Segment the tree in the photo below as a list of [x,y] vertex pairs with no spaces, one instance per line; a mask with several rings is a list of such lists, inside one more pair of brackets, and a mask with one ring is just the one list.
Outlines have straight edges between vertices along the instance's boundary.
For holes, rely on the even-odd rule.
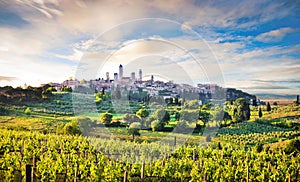
[[26,115],[30,115],[31,113],[31,111],[29,107],[27,107],[24,112]]
[[73,121],[66,124],[65,125],[63,128],[63,132],[64,134],[73,135],[80,135],[81,133],[79,126],[79,124],[77,120],[73,120]]
[[107,112],[100,114],[100,119],[102,123],[106,124],[110,124],[112,120],[112,116],[113,118],[112,114],[111,114]]
[[72,92],[72,90],[73,92],[72,87],[66,86],[62,86],[64,87],[61,87],[60,91],[63,92]]
[[128,125],[132,124],[130,123],[139,122],[140,124],[141,120],[138,116],[137,116],[133,114],[130,114],[126,113],[123,117],[124,122]]
[[183,120],[182,120],[178,121],[178,122],[174,130],[174,132],[181,133],[190,132],[188,130],[189,128],[187,122]]
[[164,128],[164,123],[163,123],[158,120],[155,120],[151,122],[151,125],[152,131],[156,131],[161,130]]
[[235,121],[238,122],[246,121],[250,119],[250,109],[248,101],[244,98],[240,98],[236,100],[234,104],[235,104],[235,109],[237,110],[234,110],[234,116],[233,116]]
[[268,112],[271,111],[271,107],[269,102],[267,102],[267,110]]
[[259,108],[258,115],[260,119],[262,116],[263,116],[261,108]]
[[180,121],[183,120],[189,123],[196,123],[199,117],[199,111],[197,110],[182,110],[180,113]]
[[299,98],[299,95],[297,95],[296,102],[297,106],[298,105],[300,104]]
[[176,111],[174,111],[174,116],[175,120],[179,121],[178,120],[180,119],[180,113]]
[[49,88],[43,91],[42,92],[42,97],[43,99],[47,99],[51,97],[53,95],[51,89],[48,89],[52,87],[49,87]]
[[140,136],[139,130],[141,129],[141,124],[138,122],[135,122],[131,123],[128,129],[128,133],[131,135],[132,135],[134,141],[135,136]]
[[150,113],[149,112],[149,111],[144,108],[139,109],[136,113],[136,115],[140,117],[140,118],[144,118],[148,117]]
[[223,121],[227,121],[232,120],[232,118],[230,114],[228,112],[224,111]]
[[257,106],[257,101],[255,97],[253,100],[253,101],[252,105],[255,106]]
[[294,154],[300,153],[300,140],[298,139],[294,139],[292,140],[291,140],[286,144],[285,151],[287,154],[290,154],[294,152]]
[[222,108],[220,106],[216,106],[213,111],[212,114],[212,119],[215,121],[222,121],[224,116],[224,112]]
[[199,118],[198,119],[205,123],[207,123],[208,122],[210,117],[210,113],[205,111],[200,110],[199,113]]
[[170,114],[165,109],[161,108],[161,109],[156,110],[154,114],[154,118],[160,122],[165,124],[169,122],[170,118]]
[[191,100],[191,101],[187,103],[187,101],[184,105],[184,109],[198,109],[199,108],[199,104],[197,100]]

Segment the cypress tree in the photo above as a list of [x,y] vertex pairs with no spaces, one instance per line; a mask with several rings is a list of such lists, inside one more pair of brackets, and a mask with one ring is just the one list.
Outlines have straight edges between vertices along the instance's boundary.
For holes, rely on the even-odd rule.
[[259,113],[258,111],[259,118],[261,118],[263,114],[262,115],[262,111],[260,107],[259,109]]
[[271,107],[269,101],[267,104],[267,111],[271,111]]

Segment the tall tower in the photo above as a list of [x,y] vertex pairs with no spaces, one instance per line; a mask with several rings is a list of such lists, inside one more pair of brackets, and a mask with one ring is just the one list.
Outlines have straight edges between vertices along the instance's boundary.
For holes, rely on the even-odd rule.
[[106,72],[106,79],[108,83],[110,81],[109,72]]
[[155,83],[154,82],[154,77],[155,76],[151,75],[151,84]]
[[118,73],[114,73],[114,84],[116,85],[118,82]]
[[142,81],[142,69],[139,69],[139,81]]
[[120,63],[119,68],[119,79],[122,80],[123,76],[123,67]]
[[135,76],[135,72],[132,72],[131,75],[131,80],[133,84],[136,80]]

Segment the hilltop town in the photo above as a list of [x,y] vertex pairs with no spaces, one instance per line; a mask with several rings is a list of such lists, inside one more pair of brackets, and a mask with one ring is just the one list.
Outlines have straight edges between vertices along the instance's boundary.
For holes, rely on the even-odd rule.
[[124,67],[120,63],[119,68],[119,72],[113,74],[113,80],[110,76],[109,72],[106,72],[106,78],[102,78],[87,80],[70,79],[66,80],[62,83],[49,83],[58,91],[62,90],[62,88],[67,87],[71,88],[73,92],[87,93],[102,92],[110,92],[115,93],[120,92],[122,93],[121,97],[128,97],[128,93],[132,93],[145,92],[151,97],[161,96],[164,99],[179,98],[183,98],[187,100],[198,100],[200,105],[210,101],[221,103],[225,101],[233,101],[237,99],[242,97],[247,99],[251,105],[259,105],[260,101],[255,96],[234,88],[223,88],[217,85],[218,84],[208,83],[204,84],[200,83],[195,86],[187,84],[179,84],[172,81],[164,82],[165,81],[156,80],[152,74],[151,79],[147,80],[143,80],[143,73],[141,68],[138,72],[138,78],[135,73],[136,72],[132,72],[130,77],[124,76]]

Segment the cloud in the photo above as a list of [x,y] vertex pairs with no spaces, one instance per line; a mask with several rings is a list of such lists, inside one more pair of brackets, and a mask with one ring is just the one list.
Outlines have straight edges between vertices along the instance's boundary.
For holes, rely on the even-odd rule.
[[264,90],[268,89],[266,90],[281,89],[289,89],[290,87],[283,86],[267,85],[263,85],[259,86],[254,86],[244,87],[240,87],[241,89],[254,90],[252,89],[259,90]]
[[300,80],[251,80],[255,82],[270,83],[300,83]]
[[81,58],[83,56],[83,52],[76,49],[73,49],[73,50],[72,54],[68,55],[65,55],[55,54],[56,57],[69,60],[76,62],[78,62]]
[[291,28],[285,27],[287,28],[282,28],[275,30],[274,30],[267,32],[261,34],[256,37],[256,40],[263,42],[273,42],[280,41],[286,34],[294,32],[295,30]]
[[10,81],[17,80],[17,78],[15,77],[4,76],[0,76],[0,81]]
[[[144,66],[146,60],[151,61],[151,56],[156,58],[155,63],[160,64],[166,67],[171,63],[185,69],[194,78],[198,80],[206,76],[205,71],[212,77],[220,77],[221,73],[227,85],[237,87],[247,87],[258,88],[262,82],[254,82],[250,80],[270,81],[277,80],[274,84],[281,84],[293,91],[297,82],[280,82],[280,80],[292,80],[300,77],[299,72],[299,51],[300,45],[297,43],[284,45],[279,42],[273,46],[274,41],[286,40],[287,34],[298,34],[299,25],[293,24],[289,25],[289,21],[284,22],[285,27],[280,28],[282,24],[278,22],[295,19],[299,4],[291,2],[270,2],[257,0],[251,1],[191,1],[181,0],[165,1],[157,0],[145,1],[135,0],[131,1],[109,0],[96,1],[90,0],[67,0],[63,1],[53,0],[18,0],[14,1],[0,1],[0,7],[7,9],[5,14],[12,17],[8,20],[0,16],[0,45],[0,70],[2,75],[8,75],[22,79],[17,81],[13,80],[16,85],[31,79],[33,83],[52,81],[50,79],[62,80],[64,76],[68,78],[74,72],[75,66],[82,54],[88,62],[82,66],[88,69],[97,69],[107,57],[105,55],[115,53],[111,58],[116,61],[108,65],[108,69],[115,71],[120,61],[124,62],[137,63],[133,60],[144,60]],[[178,29],[183,32],[168,31],[178,27],[171,24],[161,23],[158,27],[154,18],[164,18],[179,22]],[[149,38],[171,41],[171,45],[150,43],[146,41],[133,43],[127,42]],[[196,65],[182,49],[186,49],[190,53],[200,62]],[[200,37],[189,37],[185,35],[191,30],[187,27],[192,28]],[[114,30],[110,28],[135,20],[136,23],[129,23]],[[95,42],[99,36],[108,34],[112,34]],[[261,46],[256,43],[269,42],[269,46]],[[140,23],[135,19],[147,19],[144,24]],[[289,89],[274,89],[287,93]],[[179,78],[180,73],[171,75]],[[223,70],[215,71],[216,66]],[[265,89],[266,93],[274,90]],[[163,63],[159,56],[164,58]]]

